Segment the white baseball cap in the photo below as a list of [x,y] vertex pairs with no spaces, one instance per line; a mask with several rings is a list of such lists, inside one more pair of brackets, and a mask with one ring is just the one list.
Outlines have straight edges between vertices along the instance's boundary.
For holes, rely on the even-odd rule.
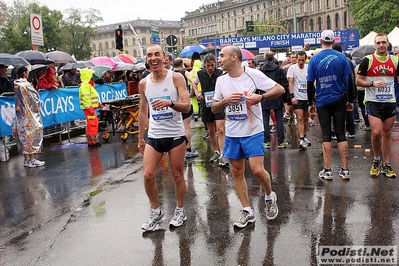
[[334,36],[334,32],[331,30],[325,30],[321,33],[321,37],[322,41],[329,43],[333,42],[335,37]]

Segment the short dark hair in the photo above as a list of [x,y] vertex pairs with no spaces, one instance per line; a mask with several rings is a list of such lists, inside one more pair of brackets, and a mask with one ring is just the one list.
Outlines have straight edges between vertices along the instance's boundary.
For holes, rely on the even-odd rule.
[[214,62],[218,61],[216,60],[216,56],[211,53],[209,53],[205,55],[203,60],[205,64],[206,63],[214,61],[212,62]]
[[302,56],[305,55],[306,57],[306,52],[302,50],[300,51],[296,54],[296,58],[298,58],[298,56]]
[[267,51],[265,54],[265,60],[270,61],[272,61],[274,57],[274,53],[270,51]]
[[173,66],[176,67],[181,67],[183,66],[183,62],[182,58],[175,58],[173,62]]
[[249,58],[251,59],[247,59],[247,62],[252,61],[253,65],[256,67],[257,66],[257,62],[253,59]]
[[28,71],[28,68],[24,66],[19,66],[17,69],[16,74],[17,72],[17,77],[20,78],[24,77],[23,76],[22,74],[27,71]]
[[191,58],[192,60],[196,60],[200,59],[200,54],[198,52],[194,52]]
[[342,53],[343,49],[341,44],[337,43],[335,43],[332,45],[332,49]]

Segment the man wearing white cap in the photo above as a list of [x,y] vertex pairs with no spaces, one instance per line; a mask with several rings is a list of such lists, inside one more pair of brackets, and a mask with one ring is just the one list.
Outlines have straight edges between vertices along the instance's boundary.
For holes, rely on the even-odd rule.
[[[331,169],[332,143],[331,142],[331,117],[333,120],[338,143],[338,148],[342,165],[338,175],[343,179],[347,181],[350,177],[348,166],[348,143],[345,136],[345,125],[346,111],[353,111],[353,91],[348,89],[349,80],[349,76],[352,72],[351,68],[345,55],[332,49],[334,42],[334,32],[330,30],[326,30],[321,33],[320,43],[324,49],[310,59],[308,67],[307,87],[309,106],[309,114],[314,113],[316,106],[322,132],[322,147],[324,163],[324,169],[319,173],[319,177],[326,180],[333,180],[333,175]],[[313,85],[316,80],[316,89]]]

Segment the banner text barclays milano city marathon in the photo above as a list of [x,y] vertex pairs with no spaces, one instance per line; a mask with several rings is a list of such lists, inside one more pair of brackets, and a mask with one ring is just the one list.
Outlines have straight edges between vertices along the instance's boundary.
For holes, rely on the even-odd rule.
[[[221,38],[203,39],[202,44],[206,46],[216,45],[220,46],[235,45],[246,49],[253,50],[263,48],[275,49],[288,48],[293,51],[301,50],[305,43],[309,43],[310,47],[320,46],[320,42],[321,32],[302,32],[300,33],[274,34],[266,35],[246,36],[242,36]],[[334,30],[335,38],[335,42],[343,44],[343,50],[348,51],[359,46],[359,30]]]

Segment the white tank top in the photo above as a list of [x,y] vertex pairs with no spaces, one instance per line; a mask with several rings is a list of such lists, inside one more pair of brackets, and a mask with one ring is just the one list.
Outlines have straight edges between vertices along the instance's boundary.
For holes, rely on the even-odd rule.
[[184,136],[185,134],[184,126],[181,112],[178,112],[169,107],[166,107],[160,110],[154,110],[151,106],[151,102],[159,98],[162,98],[170,100],[174,100],[176,102],[181,102],[179,97],[178,92],[173,82],[173,71],[168,71],[166,78],[162,82],[158,83],[154,83],[151,79],[152,73],[146,77],[146,90],[145,95],[149,104],[149,111],[150,115],[149,124],[148,137],[157,139],[164,138],[170,138]]

